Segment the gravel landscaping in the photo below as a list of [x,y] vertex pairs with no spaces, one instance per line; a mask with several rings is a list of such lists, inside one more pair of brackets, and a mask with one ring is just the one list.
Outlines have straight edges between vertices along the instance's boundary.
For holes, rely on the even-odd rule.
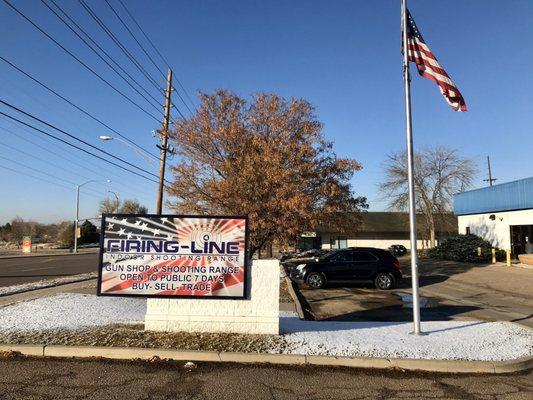
[[24,343],[45,344],[150,347],[195,350],[278,353],[395,358],[487,360],[493,361],[513,359],[533,355],[533,331],[508,322],[454,321],[434,321],[421,323],[425,336],[410,335],[412,324],[402,322],[358,322],[302,321],[292,312],[280,312],[280,325],[281,335],[252,335],[209,333],[169,333],[144,331],[143,322],[147,300],[136,298],[113,298],[71,293],[30,300],[0,307],[0,343]]
[[274,349],[281,349],[285,347],[285,342],[281,336],[273,335],[248,335],[221,333],[190,333],[184,332],[168,333],[145,331],[143,324],[117,325],[99,327],[83,328],[73,330],[59,329],[40,331],[31,331],[0,333],[0,343],[28,344],[63,345],[93,346],[136,347],[174,349],[214,351],[249,352],[268,352]]

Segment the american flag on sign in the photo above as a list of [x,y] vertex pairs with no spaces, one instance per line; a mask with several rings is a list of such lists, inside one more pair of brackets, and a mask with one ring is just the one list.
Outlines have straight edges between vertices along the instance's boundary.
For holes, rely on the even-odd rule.
[[449,76],[439,63],[434,55],[428,48],[409,11],[407,9],[407,31],[408,53],[408,59],[416,64],[419,74],[435,82],[439,87],[441,92],[452,109],[456,111],[468,111],[463,97],[458,89]]

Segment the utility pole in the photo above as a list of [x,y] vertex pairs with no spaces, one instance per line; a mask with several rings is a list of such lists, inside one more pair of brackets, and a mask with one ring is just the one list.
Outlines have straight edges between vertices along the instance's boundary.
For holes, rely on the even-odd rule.
[[489,185],[492,186],[493,186],[493,182],[497,180],[497,178],[492,178],[491,167],[490,161],[490,157],[487,155],[488,173],[489,176],[488,179],[484,179],[485,182],[489,182]]
[[160,163],[159,176],[158,191],[156,207],[156,214],[161,214],[162,210],[164,186],[164,180],[166,161],[168,146],[168,133],[170,117],[171,98],[172,86],[172,71],[169,67],[167,77],[167,84],[165,94],[165,102],[164,115],[161,134],[162,143],[159,147],[161,151],[160,154]]

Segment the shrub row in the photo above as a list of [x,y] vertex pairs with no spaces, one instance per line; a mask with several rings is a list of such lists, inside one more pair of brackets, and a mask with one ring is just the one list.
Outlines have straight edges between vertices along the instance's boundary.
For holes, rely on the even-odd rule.
[[[449,237],[441,242],[437,247],[427,250],[427,256],[431,258],[456,261],[478,263],[489,262],[492,258],[492,249],[493,247],[491,243],[475,235],[470,234],[466,235],[458,235]],[[500,249],[496,249],[496,256],[497,260],[504,260],[506,256],[505,251]],[[481,248],[481,255],[478,254],[478,248]]]

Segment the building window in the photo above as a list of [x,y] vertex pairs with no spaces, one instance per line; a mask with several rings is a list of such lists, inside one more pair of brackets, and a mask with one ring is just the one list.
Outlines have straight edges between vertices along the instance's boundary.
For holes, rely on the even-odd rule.
[[347,248],[347,236],[332,236],[330,240],[330,244],[332,249],[340,249]]
[[466,234],[469,235],[471,234],[470,227],[466,227]]

